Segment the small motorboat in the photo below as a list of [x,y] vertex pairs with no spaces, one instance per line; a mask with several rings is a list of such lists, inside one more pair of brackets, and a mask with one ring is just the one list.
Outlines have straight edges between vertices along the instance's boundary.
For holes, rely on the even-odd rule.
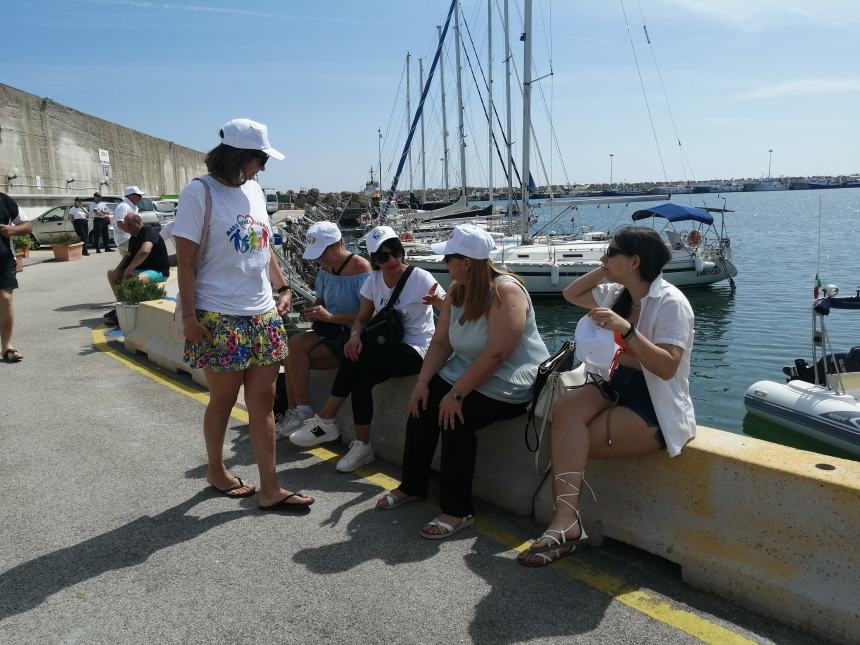
[[794,366],[782,369],[788,378],[786,384],[767,380],[756,382],[748,388],[744,398],[745,407],[750,414],[766,419],[856,455],[860,456],[860,345],[844,353],[833,353],[826,331],[825,318],[834,309],[860,311],[860,288],[854,297],[836,297],[839,288],[829,286],[823,290],[823,297],[814,299],[812,338],[813,355],[811,365],[802,359],[795,360]]

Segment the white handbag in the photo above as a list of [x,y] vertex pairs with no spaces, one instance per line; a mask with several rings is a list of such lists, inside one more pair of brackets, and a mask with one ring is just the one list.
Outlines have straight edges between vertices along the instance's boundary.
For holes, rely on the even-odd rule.
[[535,451],[535,470],[543,473],[550,469],[550,461],[542,468],[540,464],[541,448],[543,444],[543,438],[547,424],[551,419],[555,402],[565,393],[570,390],[585,385],[587,376],[585,364],[581,364],[573,370],[564,372],[554,372],[550,374],[545,385],[542,390],[535,406],[535,416],[539,416],[541,420],[538,435],[537,447]]

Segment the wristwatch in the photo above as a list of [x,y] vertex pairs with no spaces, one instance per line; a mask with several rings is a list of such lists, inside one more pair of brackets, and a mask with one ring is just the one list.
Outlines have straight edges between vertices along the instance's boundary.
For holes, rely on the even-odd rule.
[[458,393],[452,389],[450,391],[454,399],[458,402],[462,402],[464,399],[464,395],[459,393]]

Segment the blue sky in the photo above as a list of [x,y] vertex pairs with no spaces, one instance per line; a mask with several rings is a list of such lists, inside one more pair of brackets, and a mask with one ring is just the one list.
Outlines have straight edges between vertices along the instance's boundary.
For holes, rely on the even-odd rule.
[[[244,2],[173,0],[4,0],[3,70],[0,81],[91,114],[203,151],[215,145],[218,127],[231,117],[244,116],[268,123],[273,144],[287,154],[285,162],[271,162],[260,183],[279,189],[358,190],[377,161],[378,127],[383,130],[382,178],[388,186],[406,135],[404,59],[411,51],[413,108],[417,101],[419,56],[428,68],[435,47],[436,25],[444,22],[448,0],[341,0]],[[536,87],[532,106],[538,145],[554,182],[607,182],[612,169],[614,181],[699,179],[766,176],[772,148],[772,176],[860,173],[860,1],[846,0],[534,0],[535,76],[555,72]],[[487,126],[464,58],[468,184],[483,185],[487,182]],[[439,84],[433,84],[425,119],[427,186],[442,184]],[[458,182],[453,48],[448,44],[445,69],[452,186]],[[487,0],[462,0],[463,15],[486,68]],[[494,16],[494,97],[504,123],[504,75],[501,21]],[[522,68],[521,1],[511,0],[512,50],[517,69]],[[420,189],[417,137],[413,150],[413,186]],[[514,141],[521,141],[520,101],[515,98]],[[632,37],[648,100],[646,105],[630,42]],[[534,174],[539,184],[547,181],[532,152]],[[689,162],[683,164],[671,117]],[[643,16],[654,47],[650,49],[642,33]],[[549,136],[550,113],[561,154]],[[495,185],[504,183],[499,164],[494,165]],[[409,188],[408,170],[399,187]]]

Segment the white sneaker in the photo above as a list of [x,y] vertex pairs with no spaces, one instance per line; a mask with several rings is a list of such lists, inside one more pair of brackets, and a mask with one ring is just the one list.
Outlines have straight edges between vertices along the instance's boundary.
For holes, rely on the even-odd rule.
[[296,408],[288,410],[284,415],[279,415],[276,418],[275,428],[277,436],[281,438],[287,438],[304,424],[304,422],[313,416],[313,414],[307,415]]
[[352,472],[364,465],[371,463],[375,460],[375,455],[370,443],[365,443],[357,439],[351,442],[349,451],[344,457],[340,459],[336,465],[336,470],[340,472]]
[[333,421],[327,422],[322,420],[317,414],[306,420],[300,429],[292,433],[289,438],[292,443],[301,447],[312,447],[327,442],[333,441],[339,438],[340,434],[338,427]]

